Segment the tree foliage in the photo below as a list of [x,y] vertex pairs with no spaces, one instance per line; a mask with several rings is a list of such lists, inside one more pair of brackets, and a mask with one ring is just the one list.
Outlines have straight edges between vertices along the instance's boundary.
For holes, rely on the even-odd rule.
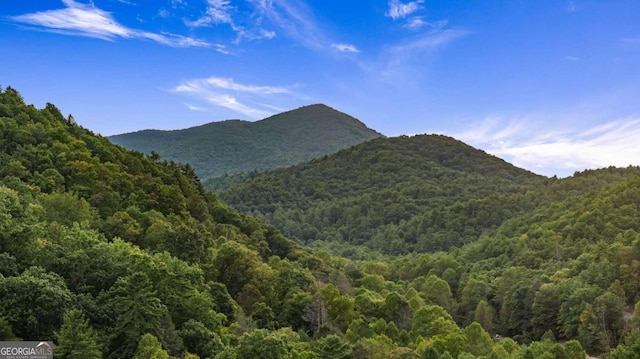
[[[389,358],[584,358],[585,352],[617,358],[637,357],[640,280],[640,169],[635,167],[586,171],[565,179],[545,179],[513,168],[451,139],[442,136],[377,140],[270,176],[279,177],[272,183],[257,175],[246,187],[257,186],[253,205],[282,214],[283,232],[255,217],[233,210],[204,188],[191,167],[125,150],[67,120],[51,103],[40,109],[25,104],[14,88],[0,92],[0,340],[53,340],[61,357],[93,357],[310,358],[336,357]],[[316,239],[307,247],[287,237],[288,232]],[[286,209],[279,204],[279,197],[291,200]]]

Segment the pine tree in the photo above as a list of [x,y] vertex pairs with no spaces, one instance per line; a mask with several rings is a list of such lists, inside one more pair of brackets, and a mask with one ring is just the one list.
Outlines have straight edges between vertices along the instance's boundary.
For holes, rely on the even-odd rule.
[[55,336],[57,340],[58,344],[55,348],[56,356],[61,358],[78,359],[83,359],[102,358],[102,352],[100,347],[96,341],[96,334],[81,310],[74,309],[64,313],[63,323],[59,332],[55,332]]

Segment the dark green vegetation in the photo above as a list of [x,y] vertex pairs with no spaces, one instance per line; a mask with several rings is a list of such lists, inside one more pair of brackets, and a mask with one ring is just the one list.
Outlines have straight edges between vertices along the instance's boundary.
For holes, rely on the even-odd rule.
[[382,136],[356,119],[319,103],[279,114],[257,122],[234,120],[215,122],[182,130],[170,131],[148,130],[108,137],[111,141],[122,146],[148,154],[154,152],[164,158],[178,162],[191,164],[200,178],[205,179],[224,175],[295,164],[337,151],[368,140]]
[[[446,252],[412,253],[401,256],[377,255],[376,259],[350,260],[321,250],[311,251],[282,236],[274,227],[232,210],[203,189],[190,166],[162,161],[120,148],[65,119],[53,104],[39,110],[24,103],[15,89],[0,90],[0,339],[54,340],[60,358],[281,358],[568,358],[584,358],[584,349],[592,353],[609,353],[611,358],[638,358],[640,347],[640,305],[633,306],[640,298],[640,168],[592,170],[564,180],[539,178],[515,169],[503,173],[515,187],[535,193],[535,201],[464,246]],[[509,168],[488,160],[489,173]],[[498,341],[491,338],[495,333],[509,338]]]
[[483,233],[498,226],[507,219],[531,210],[537,205],[539,196],[530,190],[544,181],[543,177],[515,167],[503,161],[448,137],[435,135],[410,137],[379,138],[319,159],[299,165],[260,174],[228,176],[208,181],[206,185],[212,189],[227,188],[218,194],[222,200],[243,212],[253,214],[273,224],[288,236],[295,237],[306,243],[317,240],[345,242],[349,244],[362,245],[389,254],[443,250],[475,241]]

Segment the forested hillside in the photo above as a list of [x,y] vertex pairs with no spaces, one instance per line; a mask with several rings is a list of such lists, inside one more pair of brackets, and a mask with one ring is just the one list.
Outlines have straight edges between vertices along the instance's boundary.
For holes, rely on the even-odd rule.
[[251,213],[273,224],[284,233],[307,243],[317,240],[330,241],[342,241],[350,244],[361,245],[389,254],[445,250],[477,240],[481,234],[500,225],[504,220],[533,209],[539,200],[530,190],[544,181],[543,177],[515,167],[502,160],[448,137],[439,135],[420,135],[411,137],[379,138],[329,156],[292,167],[256,174],[223,177],[205,182],[208,188],[217,189],[222,200],[245,213]]
[[165,159],[191,164],[199,176],[204,179],[235,173],[292,165],[343,149],[377,137],[382,136],[354,118],[324,105],[317,104],[278,114],[257,122],[234,120],[215,122],[182,130],[169,131],[147,130],[108,137],[111,141],[122,146],[148,154],[155,152]]
[[[640,168],[591,170],[563,180],[545,179],[513,168],[497,159],[456,151],[467,147],[443,136],[435,149],[451,149],[430,166],[456,184],[456,175],[434,165],[453,156],[475,158],[464,165],[464,173],[480,182],[492,173],[501,173],[506,198],[519,192],[533,201],[472,243],[446,252],[410,253],[400,256],[378,255],[377,259],[353,260],[306,248],[287,238],[270,225],[231,209],[205,190],[190,166],[163,161],[121,148],[79,126],[50,103],[43,110],[25,104],[17,91],[9,87],[0,92],[0,340],[52,340],[59,358],[214,358],[218,359],[351,358],[355,359],[490,358],[585,358],[585,349],[592,354],[608,353],[610,359],[637,358],[640,353],[640,303],[640,261]],[[476,189],[490,195],[489,185]],[[354,179],[353,189],[363,185]]]

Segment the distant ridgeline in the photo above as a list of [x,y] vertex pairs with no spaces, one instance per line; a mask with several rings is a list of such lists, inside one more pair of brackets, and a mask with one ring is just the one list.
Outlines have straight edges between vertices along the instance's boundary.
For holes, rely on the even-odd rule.
[[[0,89],[0,341],[53,341],[57,358],[139,358],[290,359],[294,358],[389,359],[447,358],[476,359],[585,358],[585,352],[610,359],[639,358],[640,348],[640,167],[588,170],[565,179],[540,177],[446,136],[378,138],[293,167],[221,178],[211,185],[222,190],[220,198],[204,189],[191,165],[162,160],[117,145],[77,125],[50,103],[40,110],[25,103],[16,89]],[[226,206],[221,199],[277,225],[286,236],[272,225]],[[311,244],[304,247],[291,236]]]
[[278,167],[295,164],[349,147],[383,135],[366,127],[363,123],[352,117],[321,104],[317,104],[282,113],[256,122],[233,120],[217,122],[181,130],[169,131],[147,130],[108,137],[112,142],[134,150],[149,154],[153,151],[164,159],[190,164],[202,180],[224,175]]

